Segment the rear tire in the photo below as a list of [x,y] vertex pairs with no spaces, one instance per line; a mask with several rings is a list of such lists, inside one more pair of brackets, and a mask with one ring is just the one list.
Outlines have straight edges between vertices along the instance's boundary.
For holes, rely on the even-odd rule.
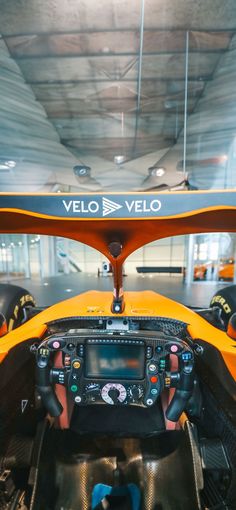
[[9,331],[19,326],[24,322],[25,317],[24,308],[30,306],[35,306],[35,302],[34,298],[29,291],[21,287],[15,285],[7,284],[0,284],[0,311],[5,317],[7,322],[8,330]]

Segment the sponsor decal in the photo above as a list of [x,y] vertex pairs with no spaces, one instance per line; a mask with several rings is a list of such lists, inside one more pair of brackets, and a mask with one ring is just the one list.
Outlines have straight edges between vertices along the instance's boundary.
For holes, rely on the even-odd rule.
[[87,206],[83,200],[68,200],[70,201],[63,200],[62,202],[67,212],[78,213],[89,213],[94,214],[98,212],[99,210],[99,204],[97,201],[93,200],[89,201],[87,204]]
[[228,314],[232,312],[231,308],[224,298],[220,295],[217,295],[213,297],[211,301],[211,305],[216,304],[214,303],[219,303],[222,307],[225,313]]
[[160,210],[162,205],[160,200],[156,199],[124,200],[123,204],[114,201],[104,197],[102,197],[100,204],[98,200],[92,200],[87,202],[86,204],[84,200],[62,200],[62,203],[67,213],[82,214],[88,214],[95,215],[102,212],[102,216],[104,217],[113,213],[122,208],[127,216],[131,215],[135,217],[137,215],[147,213],[155,213]]
[[104,216],[108,215],[117,210],[122,208],[122,205],[118,204],[115,202],[103,197],[102,199],[103,215]]
[[161,208],[161,204],[160,200],[156,199],[150,201],[146,200],[139,200],[125,201],[125,204],[129,212],[141,213],[150,212],[158,212]]

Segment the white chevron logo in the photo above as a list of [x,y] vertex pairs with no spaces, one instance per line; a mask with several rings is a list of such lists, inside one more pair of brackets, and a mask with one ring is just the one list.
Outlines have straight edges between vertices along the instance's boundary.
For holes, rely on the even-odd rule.
[[103,216],[105,216],[112,213],[113,212],[123,207],[123,206],[112,201],[108,199],[103,197],[102,199],[103,211]]

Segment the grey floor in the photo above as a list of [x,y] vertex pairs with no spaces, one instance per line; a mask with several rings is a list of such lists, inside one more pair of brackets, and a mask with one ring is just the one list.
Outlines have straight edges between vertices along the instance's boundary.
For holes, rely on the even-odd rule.
[[[43,280],[37,279],[25,279],[18,280],[14,279],[13,283],[24,287],[34,295],[38,306],[48,306],[52,304],[89,290],[112,291],[112,277],[108,276],[98,278],[95,274],[75,273],[67,275],[61,275]],[[183,282],[181,277],[174,275],[170,276],[154,275],[130,275],[124,278],[124,289],[132,291],[149,290],[153,290],[182,303],[187,305],[201,307],[208,307],[211,297],[218,289],[228,285],[224,283],[198,282],[187,285]],[[0,282],[5,282],[2,278]]]

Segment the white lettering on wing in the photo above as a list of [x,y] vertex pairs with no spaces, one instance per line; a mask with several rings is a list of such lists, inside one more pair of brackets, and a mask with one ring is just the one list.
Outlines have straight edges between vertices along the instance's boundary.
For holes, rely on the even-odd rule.
[[71,199],[68,203],[64,200],[62,201],[65,208],[68,213],[70,209],[72,204],[72,200]]
[[135,213],[154,212],[158,212],[161,208],[161,204],[160,200],[156,199],[151,201],[150,202],[146,200],[139,200],[125,201],[125,204],[130,214],[133,210]]
[[88,202],[87,207],[84,201],[75,200],[71,200],[67,202],[66,200],[62,200],[63,205],[68,213],[71,211],[74,213],[82,213],[84,214],[89,213],[94,214],[98,212],[99,210],[99,203],[95,201],[92,201]]
[[129,212],[131,212],[133,208],[134,204],[134,200],[129,203],[128,201],[125,201],[125,204]]

